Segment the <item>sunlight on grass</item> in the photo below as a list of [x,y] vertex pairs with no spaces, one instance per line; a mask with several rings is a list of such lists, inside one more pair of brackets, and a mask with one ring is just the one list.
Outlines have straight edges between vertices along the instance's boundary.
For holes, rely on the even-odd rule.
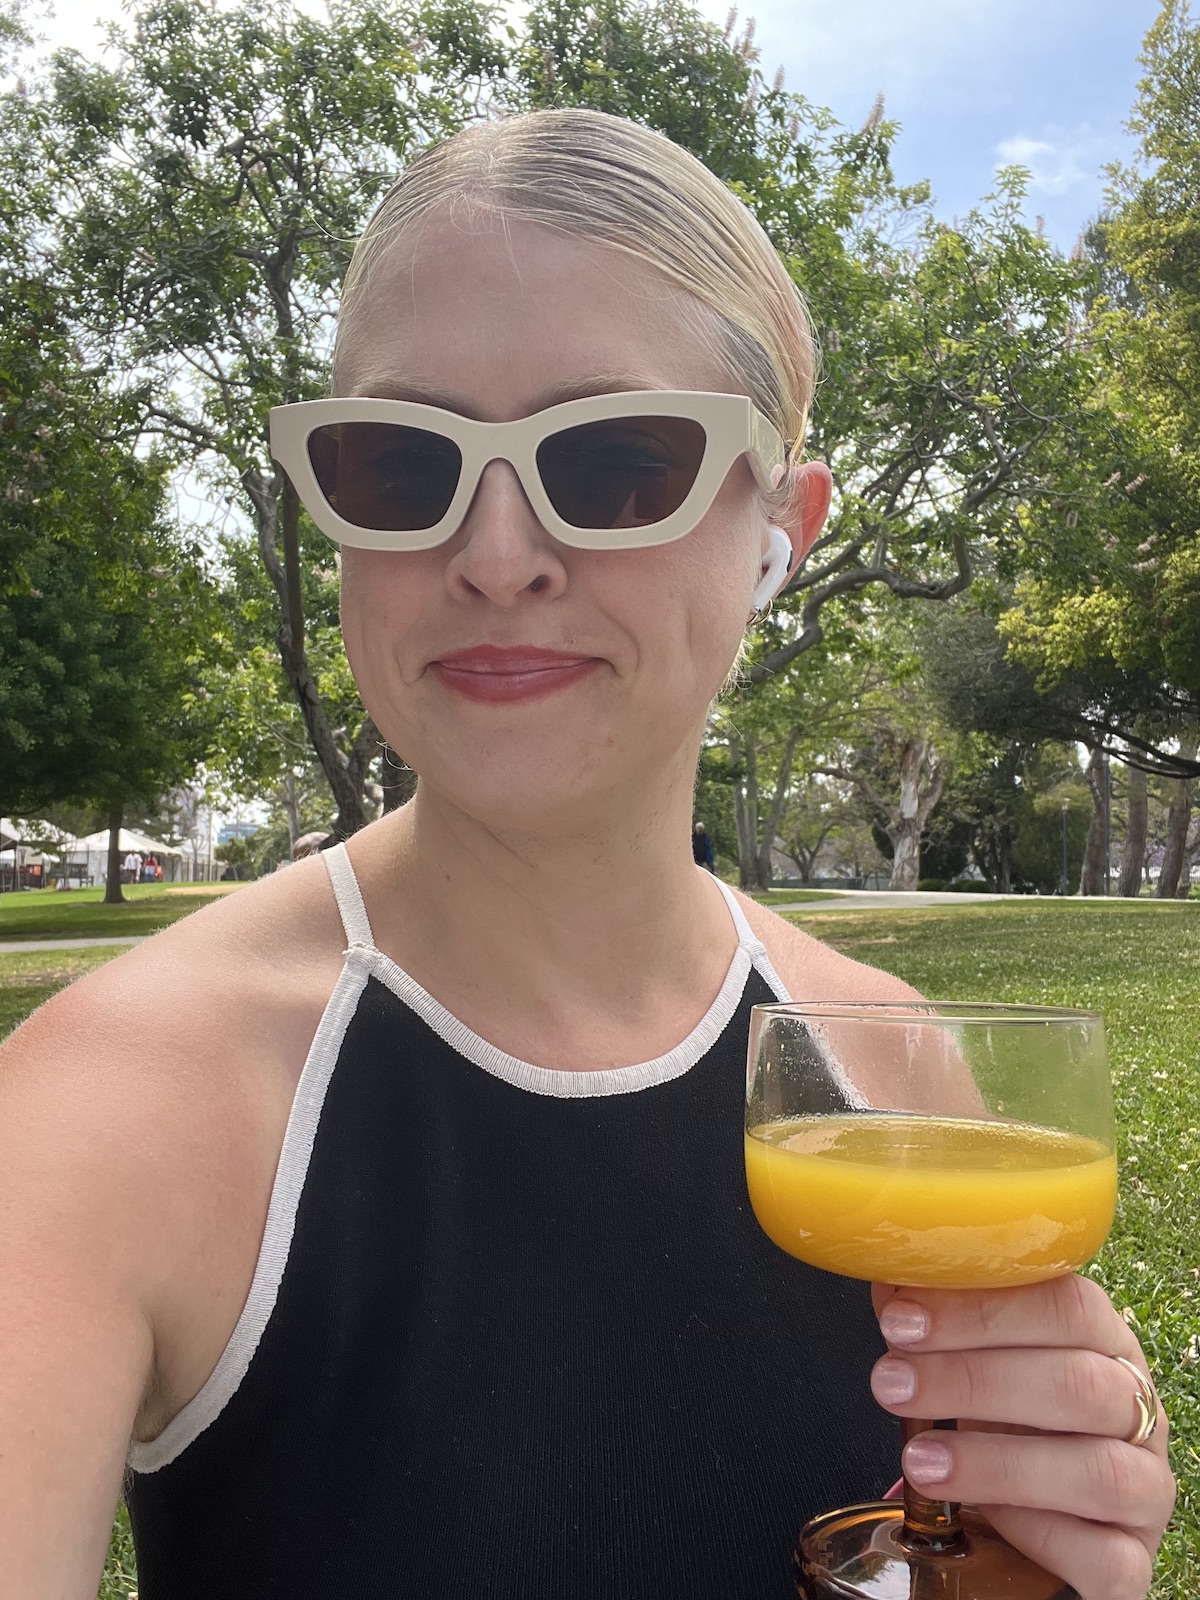
[[96,949],[60,952],[24,952],[0,953],[0,1039],[59,989],[85,973],[121,954],[120,946]]
[[198,884],[177,886],[133,885],[124,888],[125,904],[104,906],[102,887],[68,891],[38,890],[0,895],[0,940],[131,936],[135,938],[151,934],[189,914],[241,885]]

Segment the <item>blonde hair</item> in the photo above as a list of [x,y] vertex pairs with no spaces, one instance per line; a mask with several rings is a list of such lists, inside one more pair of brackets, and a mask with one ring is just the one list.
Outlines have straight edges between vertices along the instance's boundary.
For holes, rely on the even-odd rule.
[[662,135],[626,119],[587,110],[565,109],[538,112],[472,125],[424,152],[408,166],[378,207],[357,244],[343,289],[343,316],[364,296],[373,266],[408,228],[445,207],[534,223],[575,238],[621,250],[689,294],[713,315],[731,372],[798,456],[802,448],[815,381],[815,340],[805,304],[768,237],[746,206],[693,156]]

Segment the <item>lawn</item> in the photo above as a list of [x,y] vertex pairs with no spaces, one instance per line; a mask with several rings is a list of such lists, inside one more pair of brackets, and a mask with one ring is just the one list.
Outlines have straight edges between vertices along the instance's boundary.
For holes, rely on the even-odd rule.
[[840,897],[836,891],[798,888],[794,889],[776,888],[763,891],[754,891],[750,896],[762,905],[773,906],[806,902],[836,900]]
[[139,936],[151,934],[208,903],[212,899],[239,887],[235,884],[190,884],[170,886],[148,884],[127,886],[123,892],[127,898],[123,905],[103,905],[103,887],[67,891],[37,890],[0,894],[0,941],[23,939],[43,939]]
[[[1107,1019],[1121,1130],[1122,1194],[1114,1235],[1091,1270],[1122,1306],[1147,1350],[1173,1423],[1172,1452],[1181,1487],[1180,1504],[1161,1559],[1154,1600],[1181,1600],[1200,1593],[1200,1250],[1194,1242],[1196,1204],[1190,1187],[1200,1159],[1200,904],[1110,901],[1092,906],[1050,900],[839,913],[793,913],[790,919],[833,947],[903,977],[931,996],[1079,1005],[1101,1009]],[[110,949],[82,952],[0,954],[0,1033],[64,982],[115,954]],[[127,1522],[121,1514],[99,1600],[127,1600],[136,1590]]]
[[0,1039],[56,991],[93,968],[122,953],[120,947],[103,947],[95,949],[47,952],[28,951],[0,953]]

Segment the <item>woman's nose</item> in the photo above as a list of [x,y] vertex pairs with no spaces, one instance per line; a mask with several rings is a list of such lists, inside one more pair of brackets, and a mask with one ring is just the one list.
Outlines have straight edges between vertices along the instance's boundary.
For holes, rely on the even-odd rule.
[[558,546],[539,522],[510,463],[495,460],[486,466],[463,524],[454,540],[454,551],[447,565],[446,581],[454,598],[465,601],[481,595],[500,607],[509,610],[529,594],[552,599],[563,592],[568,578]]

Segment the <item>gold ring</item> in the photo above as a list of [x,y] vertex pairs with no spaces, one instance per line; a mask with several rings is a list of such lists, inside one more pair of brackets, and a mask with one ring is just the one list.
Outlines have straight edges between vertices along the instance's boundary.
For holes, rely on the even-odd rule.
[[1134,1378],[1137,1386],[1135,1401],[1138,1417],[1135,1427],[1125,1442],[1135,1446],[1143,1445],[1151,1438],[1157,1429],[1159,1407],[1157,1394],[1149,1378],[1129,1359],[1114,1355],[1114,1360],[1124,1367]]

